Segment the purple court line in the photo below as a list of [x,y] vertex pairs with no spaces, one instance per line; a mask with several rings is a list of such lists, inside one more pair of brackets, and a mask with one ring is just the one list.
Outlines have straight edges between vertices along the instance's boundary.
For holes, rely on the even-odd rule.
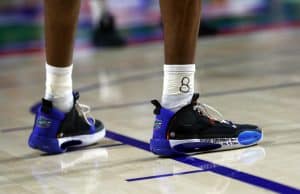
[[136,178],[126,179],[127,182],[132,182],[146,180],[153,179],[157,179],[167,177],[182,175],[191,174],[203,172],[207,171],[205,170],[194,170],[192,171],[188,171],[176,173],[160,174],[162,175],[149,176]]
[[[227,167],[223,166],[207,161],[195,157],[187,156],[183,156],[179,157],[170,158],[179,162],[208,171],[220,175],[245,183],[271,191],[278,193],[286,193],[284,194],[293,193],[300,193],[300,189],[293,187],[264,178],[254,175],[243,172]],[[107,130],[106,137],[123,143],[137,148],[146,151],[151,152],[150,149],[149,144],[131,137],[126,136]]]
[[[286,193],[284,194],[293,193],[300,193],[300,189],[296,188],[280,183],[260,177],[243,172],[223,166],[194,157],[190,156],[182,156],[180,157],[169,158],[176,161],[195,167],[200,168],[203,172],[203,170],[210,172],[240,181],[261,188],[279,193]],[[117,141],[145,151],[150,152],[150,148],[148,143],[135,139],[131,137],[125,136],[109,130],[106,130],[106,137],[111,139]],[[8,133],[6,132],[25,130],[31,129],[31,125],[30,127],[21,127],[17,128],[5,129],[0,130],[0,132]]]

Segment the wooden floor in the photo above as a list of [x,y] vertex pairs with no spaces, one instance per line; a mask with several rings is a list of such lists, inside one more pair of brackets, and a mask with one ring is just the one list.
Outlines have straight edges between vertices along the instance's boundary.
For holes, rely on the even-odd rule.
[[0,128],[0,194],[25,194],[29,193],[44,194],[88,194],[155,194],[220,193],[225,194],[258,193],[300,193],[300,36],[300,30],[286,30],[274,32],[262,32],[249,35],[234,36],[201,40],[197,54],[196,88],[201,94],[201,101],[215,107],[229,119],[240,122],[248,122],[258,124],[264,129],[264,140],[260,145],[246,149],[197,155],[171,159],[159,158],[148,151],[148,142],[152,132],[153,116],[153,108],[148,101],[154,98],[160,98],[162,87],[162,43],[157,43],[118,50],[78,51],[75,56],[74,87],[81,92],[81,103],[89,104],[93,109],[93,115],[103,121],[109,130],[106,138],[97,145],[81,150],[74,151],[60,155],[47,156],[28,148],[27,142],[34,116],[29,113],[30,107],[42,98],[44,87],[44,57],[40,55],[32,55],[8,57],[2,57],[0,61],[0,101],[1,105]]

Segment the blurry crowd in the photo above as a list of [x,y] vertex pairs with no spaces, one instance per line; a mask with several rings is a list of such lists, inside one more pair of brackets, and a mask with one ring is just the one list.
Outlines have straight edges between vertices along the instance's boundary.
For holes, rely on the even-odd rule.
[[[93,45],[99,47],[120,46],[162,39],[161,24],[159,10],[159,0],[134,0],[130,1],[112,0],[82,0],[82,8],[78,26],[77,45]],[[267,28],[280,25],[297,27],[300,26],[300,1],[283,0],[203,0],[203,11],[202,24],[198,34],[201,36],[210,36],[227,33],[244,32],[263,28]],[[24,51],[32,51],[42,49],[42,36],[43,8],[41,0],[11,0],[9,1],[0,1],[0,53]]]

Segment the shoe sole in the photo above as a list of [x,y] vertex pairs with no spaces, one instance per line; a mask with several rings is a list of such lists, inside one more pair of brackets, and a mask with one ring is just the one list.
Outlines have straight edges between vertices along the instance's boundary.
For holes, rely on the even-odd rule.
[[260,142],[263,138],[263,134],[255,131],[245,131],[240,133],[238,137],[234,138],[220,138],[198,139],[188,139],[178,140],[156,139],[151,139],[150,144],[150,148],[153,153],[160,156],[166,156],[183,155],[196,153],[207,152],[218,151],[229,150],[247,147],[255,145]]
[[40,136],[33,134],[30,135],[28,142],[28,144],[31,148],[39,150],[45,152],[49,154],[57,154],[65,152],[70,148],[76,148],[88,146],[96,143],[100,140],[105,137],[106,131],[104,127],[102,130],[93,134],[68,137],[60,138],[51,138]]

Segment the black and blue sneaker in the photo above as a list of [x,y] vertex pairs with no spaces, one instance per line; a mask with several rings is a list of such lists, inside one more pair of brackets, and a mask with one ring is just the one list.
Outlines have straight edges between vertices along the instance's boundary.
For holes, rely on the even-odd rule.
[[198,103],[199,94],[194,94],[192,102],[175,113],[167,109],[163,108],[157,100],[153,100],[151,101],[155,108],[154,113],[156,117],[154,125],[153,137],[150,141],[150,148],[153,153],[162,156],[167,156],[187,154],[206,152],[212,151],[227,150],[248,147],[256,144],[262,140],[263,135],[262,131],[258,126],[245,124],[236,124],[226,120],[219,120],[210,116],[208,109],[216,110],[207,105]]
[[105,129],[102,123],[89,115],[90,108],[89,107],[78,102],[79,97],[79,93],[74,93],[74,104],[70,112],[66,113],[62,112],[54,107],[53,108],[52,102],[44,99],[42,99],[42,104],[38,109],[36,114],[35,121],[32,132],[29,138],[28,143],[30,147],[36,149],[40,150],[49,154],[56,154],[64,152],[69,148],[81,147],[91,145],[96,143],[105,136]]

